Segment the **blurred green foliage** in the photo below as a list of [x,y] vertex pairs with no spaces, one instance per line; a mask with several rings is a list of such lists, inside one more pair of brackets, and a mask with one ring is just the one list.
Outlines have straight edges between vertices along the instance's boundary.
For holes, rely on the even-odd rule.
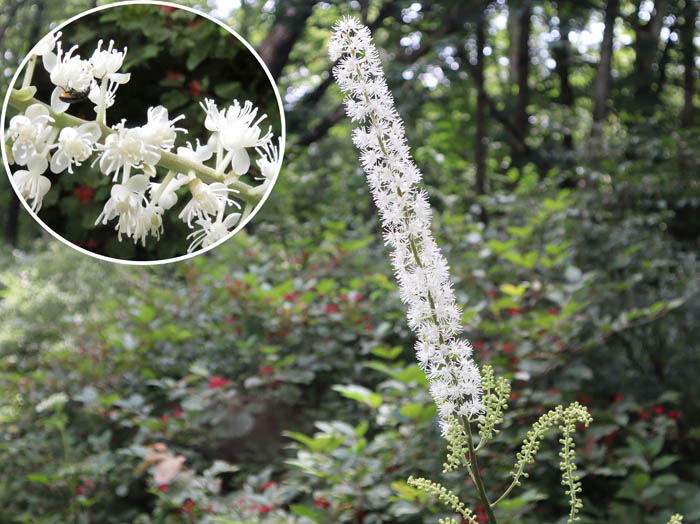
[[[373,208],[350,141],[351,123],[341,120],[322,139],[298,143],[336,108],[341,96],[334,88],[313,103],[303,98],[323,82],[329,65],[324,48],[330,27],[341,13],[359,13],[351,5],[329,2],[316,5],[278,83],[287,103],[290,145],[278,184],[252,228],[206,256],[173,266],[136,269],[89,260],[39,234],[23,221],[18,249],[4,251],[0,276],[0,500],[3,522],[266,523],[435,523],[445,509],[404,483],[409,474],[439,479],[445,454],[425,381],[417,366]],[[539,156],[514,170],[507,133],[495,117],[487,124],[489,191],[480,197],[473,192],[474,86],[469,74],[446,67],[445,48],[473,42],[471,20],[464,32],[439,36],[450,2],[432,4],[411,20],[410,2],[399,2],[375,32],[416,161],[422,169],[435,213],[434,229],[451,267],[466,329],[479,363],[489,363],[514,384],[503,430],[480,461],[487,486],[503,487],[529,425],[554,405],[577,400],[589,408],[595,422],[576,439],[585,504],[581,522],[658,524],[675,512],[685,513],[685,523],[700,523],[700,387],[696,378],[699,363],[698,159],[699,125],[679,126],[681,69],[673,70],[660,102],[644,104],[632,96],[634,50],[624,43],[615,51],[612,111],[600,143],[589,138],[595,50],[572,54],[571,81],[578,97],[573,108],[560,104],[558,79],[540,60],[551,44],[534,37],[529,143]],[[560,524],[567,507],[561,491],[554,436],[543,448],[527,482],[498,507],[498,521],[521,524]],[[508,31],[496,28],[487,34],[493,57],[486,62],[486,88],[506,115],[513,104],[506,69],[496,59],[508,55]],[[245,2],[228,20],[258,45],[274,30],[275,13],[260,2]],[[143,463],[157,442],[186,459],[167,485],[155,482],[155,466]],[[534,36],[545,33],[557,5],[542,1],[533,13]],[[444,480],[479,512],[470,481],[449,474]],[[60,391],[71,398],[61,409],[36,413],[36,404]],[[433,46],[417,57],[400,40],[416,32]],[[630,35],[633,2],[622,2],[619,36]],[[601,12],[590,7],[576,12],[571,25],[579,31]],[[444,79],[431,88],[420,77],[440,66]],[[574,149],[562,144],[565,129],[572,131]],[[365,11],[370,21],[381,9],[373,1]]]

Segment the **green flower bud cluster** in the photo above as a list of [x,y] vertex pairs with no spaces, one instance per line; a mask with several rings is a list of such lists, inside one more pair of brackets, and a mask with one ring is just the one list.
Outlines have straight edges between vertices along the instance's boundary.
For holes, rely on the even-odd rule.
[[480,418],[478,426],[480,438],[480,441],[477,449],[481,448],[500,431],[494,428],[503,421],[504,412],[507,408],[507,402],[510,397],[511,389],[510,383],[506,378],[502,377],[495,378],[493,368],[489,365],[484,365],[481,370],[482,380],[482,388],[483,394],[482,399],[486,412],[484,416]]
[[576,516],[582,506],[581,502],[577,495],[581,490],[580,481],[574,471],[576,470],[574,444],[572,434],[575,430],[577,423],[582,423],[587,427],[593,420],[586,408],[576,401],[565,409],[560,405],[541,416],[528,433],[517,456],[517,461],[511,475],[513,479],[513,485],[519,486],[521,477],[527,478],[529,474],[523,471],[526,465],[534,463],[536,454],[539,450],[541,440],[551,427],[557,424],[559,429],[562,433],[562,437],[559,441],[562,445],[560,468],[562,472],[562,484],[568,487],[565,493],[569,498],[570,511],[568,523],[578,520]]
[[[470,524],[477,524],[476,518],[474,513],[464,505],[454,493],[441,485],[435,482],[422,478],[415,478],[411,476],[407,480],[407,484],[430,495],[437,497],[438,501],[446,505],[460,515]],[[440,524],[449,524],[456,523],[456,520],[448,518],[449,519],[440,519]]]

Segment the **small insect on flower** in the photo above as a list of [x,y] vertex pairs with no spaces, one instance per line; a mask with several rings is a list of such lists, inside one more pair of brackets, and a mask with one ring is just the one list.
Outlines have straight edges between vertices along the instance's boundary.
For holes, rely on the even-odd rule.
[[90,93],[90,89],[83,91],[78,91],[71,89],[67,90],[59,92],[59,99],[65,103],[71,104],[80,102],[86,99]]

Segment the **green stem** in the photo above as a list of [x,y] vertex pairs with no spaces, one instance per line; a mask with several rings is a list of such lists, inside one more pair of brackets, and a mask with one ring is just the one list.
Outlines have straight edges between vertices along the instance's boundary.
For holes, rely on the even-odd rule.
[[489,502],[483,482],[480,475],[476,453],[474,447],[470,423],[467,421],[464,425],[467,430],[467,440],[473,477],[474,478],[479,495],[489,519],[489,524],[498,524],[493,512],[492,506]]
[[[569,470],[568,475],[568,479],[570,501],[569,503],[571,508],[569,522],[573,522],[577,511],[576,502],[577,501],[576,494],[576,488],[573,475],[573,471]],[[563,452],[564,456],[563,460],[567,463],[569,462],[570,452],[570,442],[571,440],[569,431],[566,423],[564,423],[562,432],[564,444],[564,448]]]
[[[218,173],[213,169],[198,162],[194,162],[170,152],[160,151],[160,161],[155,165],[180,173],[186,173],[193,171],[197,177],[208,183],[215,182],[224,182],[226,175],[222,173]],[[21,91],[13,89],[10,94],[9,105],[21,112],[25,110],[31,105],[38,104],[45,106],[54,120],[54,126],[59,128],[70,127],[78,127],[88,122],[82,119],[66,113],[55,113],[47,104],[43,103]],[[255,205],[261,200],[266,188],[264,184],[257,186],[251,186],[239,180],[232,180],[227,186],[238,191],[237,195],[247,203]],[[102,138],[114,133],[115,131],[98,121],[102,134]]]
[[156,192],[152,197],[151,203],[156,206],[160,198],[170,182],[173,178],[175,176],[176,172],[172,170],[169,170],[165,177],[158,188]]
[[507,497],[514,487],[518,485],[519,479],[523,472],[525,465],[523,461],[518,470],[514,476],[513,480],[505,491],[492,505],[494,507]]
[[30,86],[32,81],[34,69],[36,64],[37,56],[33,55],[29,60],[26,67],[23,78],[22,84],[22,88]]
[[249,204],[246,204],[243,211],[240,219],[239,222],[243,222],[250,214],[253,209],[253,206]]
[[106,104],[108,83],[108,79],[106,75],[102,78],[100,87],[99,100],[96,113],[96,120],[99,124],[106,125]]
[[[68,474],[71,467],[71,463],[70,448],[66,431],[65,422],[61,421],[59,424],[59,431],[61,435],[64,457],[65,468]],[[75,522],[77,518],[75,511],[76,495],[75,493],[77,485],[74,475],[70,473],[69,487],[70,493],[70,504],[69,509],[71,522]],[[64,415],[61,412],[59,416]]]

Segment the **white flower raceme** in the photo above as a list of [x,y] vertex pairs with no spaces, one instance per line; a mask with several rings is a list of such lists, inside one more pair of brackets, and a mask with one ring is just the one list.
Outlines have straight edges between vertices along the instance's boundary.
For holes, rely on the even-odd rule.
[[63,392],[55,393],[46,398],[40,402],[36,405],[35,410],[38,413],[51,409],[57,408],[62,406],[70,400],[67,394]]
[[76,128],[67,127],[61,130],[57,142],[53,147],[57,148],[53,154],[51,159],[50,168],[53,173],[59,173],[63,171],[67,168],[69,173],[73,173],[72,168],[72,164],[79,166],[82,162],[90,157],[94,150],[94,145],[101,135],[101,130],[99,126],[96,122],[88,122]]
[[230,214],[224,218],[223,213],[219,213],[216,220],[212,221],[209,217],[200,218],[195,222],[202,228],[188,235],[188,239],[193,237],[193,240],[188,248],[188,253],[192,252],[200,248],[205,248],[224,238],[229,234],[232,227],[239,221],[241,214],[237,213]]
[[261,171],[261,177],[257,177],[255,178],[270,180],[276,177],[281,167],[281,159],[280,155],[282,138],[280,136],[278,145],[276,147],[271,141],[256,149],[261,158],[256,161],[257,164]]
[[223,183],[216,182],[211,184],[207,184],[196,178],[189,182],[190,192],[192,196],[191,200],[182,210],[178,217],[192,227],[191,223],[194,218],[205,219],[207,215],[216,215],[229,204],[239,205],[229,198],[229,194],[237,192],[236,190],[229,188]]
[[89,61],[81,59],[79,55],[72,55],[78,46],[73,46],[64,56],[60,40],[57,45],[57,54],[50,51],[42,55],[42,60],[45,68],[50,74],[50,80],[56,86],[51,97],[51,107],[54,112],[59,113],[65,112],[68,108],[69,104],[61,100],[60,96],[62,92],[77,93],[88,93],[94,82],[91,65]]
[[407,316],[409,325],[417,334],[417,359],[430,381],[430,391],[439,409],[443,433],[447,430],[447,418],[451,416],[473,417],[483,410],[480,373],[471,358],[472,348],[468,342],[457,338],[462,329],[460,311],[455,302],[447,264],[430,231],[431,210],[425,192],[417,187],[421,174],[411,158],[400,117],[395,109],[369,29],[353,18],[345,18],[335,26],[329,49],[332,60],[339,60],[333,72],[338,84],[348,96],[345,103],[348,115],[363,124],[353,133],[353,141],[361,152],[361,161],[384,227],[386,243],[393,248],[392,261],[400,288],[400,296],[408,309]]
[[14,116],[10,121],[8,132],[9,137],[13,142],[11,150],[16,163],[20,165],[26,165],[30,158],[34,156],[42,153],[47,145],[47,141],[53,128],[48,124],[54,121],[46,107],[40,104],[31,104],[23,114]]
[[142,139],[152,146],[162,150],[169,151],[174,147],[177,132],[188,132],[184,128],[177,128],[173,125],[178,121],[185,118],[183,114],[171,120],[169,120],[167,107],[159,106],[148,108],[147,116],[148,120],[146,124],[140,128],[140,132]]
[[246,101],[242,107],[236,99],[233,105],[222,111],[219,111],[214,100],[206,99],[202,107],[206,113],[205,126],[208,130],[213,132],[211,143],[216,144],[216,149],[224,148],[227,154],[221,165],[216,167],[223,169],[230,162],[234,172],[239,175],[246,174],[250,166],[250,158],[246,148],[262,147],[272,138],[271,126],[263,136],[259,123],[268,116],[264,114],[256,120],[258,110],[250,101]]
[[32,210],[37,213],[42,205],[43,198],[50,189],[51,185],[50,180],[46,177],[41,175],[48,169],[48,163],[45,156],[35,155],[28,160],[27,165],[27,170],[18,170],[13,175],[14,180],[20,193],[24,198],[33,200],[32,205]]
[[97,144],[97,149],[101,151],[99,158],[100,169],[106,176],[113,173],[113,180],[117,179],[120,172],[122,172],[124,181],[128,179],[131,168],[140,168],[142,164],[155,165],[160,159],[160,149],[143,139],[141,128],[125,128],[125,119],[121,122],[112,127],[116,132],[107,136],[103,144]]

